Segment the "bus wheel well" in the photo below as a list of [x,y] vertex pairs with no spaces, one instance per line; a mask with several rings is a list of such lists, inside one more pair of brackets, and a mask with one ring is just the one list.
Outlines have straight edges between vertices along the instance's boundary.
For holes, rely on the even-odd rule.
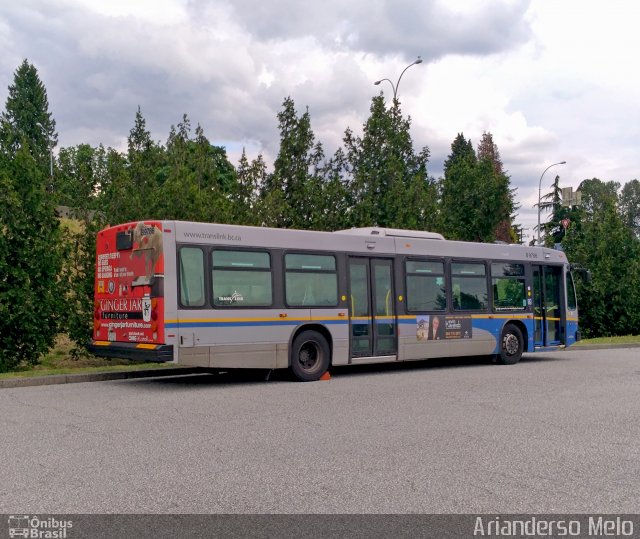
[[509,324],[516,326],[521,332],[523,337],[524,343],[524,352],[528,352],[528,341],[529,337],[528,335],[528,331],[524,323],[520,320],[507,320],[503,327]]
[[[305,331],[315,331],[324,337],[329,347],[330,353],[329,364],[330,366],[332,361],[333,347],[333,342],[331,334],[328,329],[324,326],[319,324],[306,324],[297,328],[295,332],[292,335],[290,340],[289,347],[291,349],[292,344],[296,338],[299,334]],[[289,362],[291,361],[291,357],[289,357]]]

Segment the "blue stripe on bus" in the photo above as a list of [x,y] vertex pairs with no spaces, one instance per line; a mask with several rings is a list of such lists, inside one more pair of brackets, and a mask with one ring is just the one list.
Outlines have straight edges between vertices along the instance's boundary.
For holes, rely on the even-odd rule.
[[[294,326],[309,322],[318,323],[326,325],[343,325],[351,323],[353,325],[367,325],[371,324],[371,320],[357,320],[351,319],[337,320],[333,319],[327,320],[318,319],[310,320],[293,320],[284,319],[280,320],[251,320],[243,321],[235,320],[226,322],[221,320],[213,321],[203,321],[191,322],[187,320],[180,322],[166,322],[165,327],[169,329],[173,329],[181,327],[199,328],[210,327],[240,327],[263,326]],[[507,320],[503,319],[472,318],[472,327],[476,329],[482,329],[497,334]],[[404,325],[416,325],[416,318],[399,318],[396,323]],[[521,319],[531,334],[533,331],[533,320],[529,319]],[[375,318],[375,323],[393,323],[393,318]],[[576,331],[578,324],[569,323],[567,328],[571,331]]]

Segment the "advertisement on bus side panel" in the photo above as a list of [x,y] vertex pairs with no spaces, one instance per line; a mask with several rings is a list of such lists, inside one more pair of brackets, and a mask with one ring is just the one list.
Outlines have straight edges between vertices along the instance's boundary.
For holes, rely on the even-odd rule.
[[456,339],[468,339],[472,338],[472,320],[470,316],[465,316],[433,315],[425,314],[416,316],[416,335],[418,341]]

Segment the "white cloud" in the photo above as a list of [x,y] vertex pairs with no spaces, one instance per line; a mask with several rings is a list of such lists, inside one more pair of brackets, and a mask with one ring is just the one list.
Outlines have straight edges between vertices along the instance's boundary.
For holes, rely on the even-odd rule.
[[[139,104],[155,139],[165,141],[170,126],[188,112],[193,124],[200,123],[211,140],[224,143],[236,159],[245,145],[254,157],[260,151],[272,160],[278,148],[277,114],[285,97],[292,96],[300,113],[309,107],[314,132],[330,154],[339,146],[346,127],[358,132],[368,115],[371,97],[381,91],[390,96],[390,85],[373,86],[373,81],[387,77],[396,82],[402,70],[420,54],[426,61],[405,72],[398,92],[404,112],[411,115],[415,145],[431,147],[432,171],[437,177],[458,131],[477,144],[484,130],[492,133],[521,200],[520,221],[531,228],[536,219],[537,187],[541,172],[551,163],[566,159],[568,165],[556,168],[564,184],[576,186],[586,177],[623,181],[639,177],[640,158],[636,148],[640,133],[640,81],[635,67],[640,35],[636,30],[640,4],[624,0],[604,5],[576,0],[499,0],[487,1],[449,0],[355,1],[329,0],[322,3],[182,0],[115,0],[104,4],[82,0],[26,1],[0,4],[0,100],[4,100],[16,66],[26,57],[36,65],[48,90],[51,109],[57,122],[61,145],[90,144],[123,145]],[[553,182],[552,168],[544,184]]]

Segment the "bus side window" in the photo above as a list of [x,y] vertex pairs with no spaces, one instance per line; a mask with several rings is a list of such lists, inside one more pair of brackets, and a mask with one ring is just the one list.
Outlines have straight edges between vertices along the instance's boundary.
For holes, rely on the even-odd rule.
[[269,253],[264,251],[254,251],[218,249],[212,252],[212,283],[213,303],[214,307],[232,307],[236,308],[251,307],[264,307],[272,305],[273,299],[271,260]]
[[285,298],[287,306],[294,307],[327,306],[336,306],[338,302],[338,283],[335,257],[331,255],[320,255],[301,253],[287,253],[285,257]]
[[204,281],[205,283],[204,258],[203,252],[200,248],[188,247],[180,248],[180,303],[186,307],[200,307],[204,306],[205,300]]
[[452,262],[451,266],[452,282],[454,293],[454,310],[486,310],[488,305],[488,292],[486,278],[486,272],[484,263],[476,262]]
[[442,311],[446,310],[446,288],[444,275],[444,265],[442,261],[426,260],[407,260],[405,264],[406,276],[406,282],[407,308],[409,312]]

